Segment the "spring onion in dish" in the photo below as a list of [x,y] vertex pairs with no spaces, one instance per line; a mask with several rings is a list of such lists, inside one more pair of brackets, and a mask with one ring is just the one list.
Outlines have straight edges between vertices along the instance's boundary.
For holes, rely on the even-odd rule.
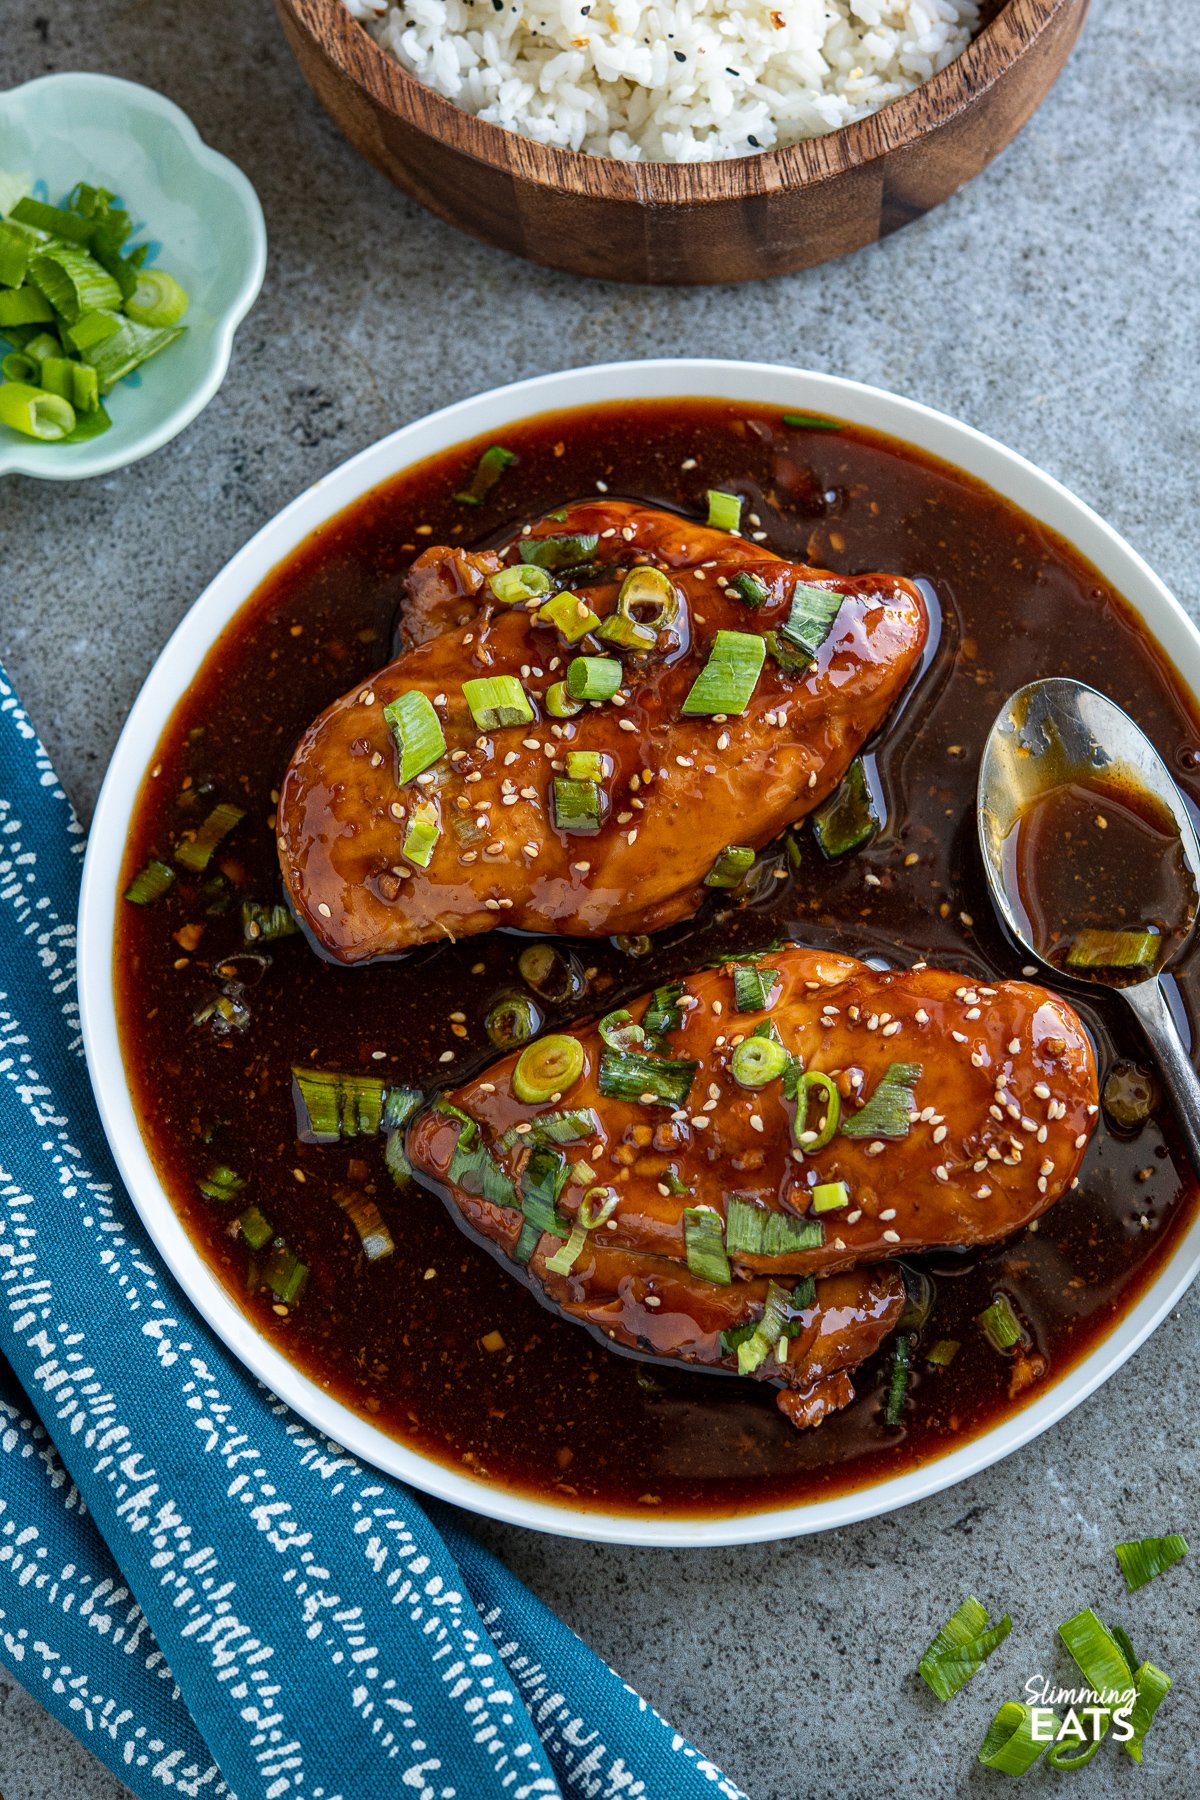
[[409,814],[402,846],[402,855],[415,866],[423,868],[428,867],[441,834],[437,804],[431,800],[423,800],[414,805]]
[[721,1214],[711,1207],[702,1206],[685,1208],[683,1214],[684,1235],[687,1263],[690,1272],[699,1278],[719,1285],[729,1285],[732,1279],[729,1263],[725,1248]]
[[896,1139],[907,1137],[911,1128],[911,1116],[914,1109],[914,1088],[922,1073],[921,1064],[896,1062],[888,1067],[863,1107],[845,1119],[841,1126],[843,1135],[853,1138],[875,1138]]
[[644,624],[619,612],[614,612],[600,622],[595,631],[597,637],[619,649],[637,653],[647,652],[655,648],[657,643],[657,634],[652,626]]
[[600,752],[580,750],[572,750],[567,752],[565,760],[567,778],[574,781],[587,781],[598,782],[605,778],[606,771],[606,757]]
[[397,756],[397,779],[402,784],[409,782],[439,760],[446,750],[446,741],[441,723],[432,702],[426,694],[414,689],[401,694],[383,707],[383,718],[391,733]]
[[490,1041],[497,1049],[505,1050],[529,1042],[540,1028],[541,1016],[537,1007],[524,995],[512,995],[501,998],[489,1010],[485,1019],[485,1030]]
[[577,656],[568,664],[566,679],[567,691],[571,698],[580,701],[609,699],[621,685],[623,672],[620,662],[611,658],[584,656]]
[[560,571],[577,568],[589,561],[598,546],[599,538],[595,533],[551,535],[538,538],[530,537],[522,540],[521,549],[525,562],[553,571]]
[[548,1232],[564,1240],[569,1236],[570,1225],[557,1211],[557,1202],[568,1179],[568,1166],[566,1158],[562,1153],[548,1146],[536,1146],[530,1155],[521,1178],[521,1207],[527,1223],[536,1228],[539,1234]]
[[[832,1140],[841,1122],[841,1095],[833,1079],[822,1071],[813,1070],[798,1073],[795,1084],[796,1110],[792,1121],[793,1137],[798,1148],[809,1154],[825,1148]],[[819,1095],[824,1111],[818,1118],[818,1123],[811,1128],[808,1123],[810,1106],[814,1095]]]
[[606,1015],[600,1022],[598,1028],[602,1040],[607,1047],[622,1052],[635,1050],[645,1042],[646,1033],[643,1026],[634,1022],[627,1009],[618,1009]]
[[309,1268],[285,1243],[279,1243],[273,1247],[264,1262],[262,1270],[263,1280],[281,1304],[292,1305],[302,1297],[309,1278]]
[[688,1098],[698,1063],[692,1060],[645,1055],[637,1051],[625,1052],[606,1049],[602,1055],[598,1081],[601,1096],[649,1105],[684,1106]]
[[540,623],[554,625],[568,643],[574,643],[589,633],[597,630],[602,623],[586,601],[570,590],[562,590],[538,609],[537,618]]
[[251,1206],[244,1211],[235,1222],[238,1233],[253,1251],[264,1249],[274,1236],[274,1229],[259,1207]]
[[639,565],[629,571],[624,578],[617,598],[617,613],[656,635],[671,626],[678,615],[680,604],[679,594],[674,584],[663,570],[647,565]]
[[146,905],[158,900],[175,882],[175,871],[160,860],[151,858],[136,874],[125,891],[124,898],[135,905]]
[[560,680],[548,687],[544,695],[544,703],[547,713],[552,717],[562,719],[574,717],[584,709],[584,701],[573,696],[570,692],[566,682]]
[[528,1104],[537,1104],[551,1099],[570,1088],[584,1072],[585,1062],[584,1050],[578,1039],[566,1034],[550,1034],[527,1045],[515,1065],[512,1078],[513,1091],[517,1099]]
[[996,1625],[989,1626],[987,1609],[972,1596],[967,1598],[938,1632],[921,1659],[917,1671],[938,1699],[946,1702],[966,1684],[1011,1631],[1012,1619],[1006,1612]]
[[520,1143],[528,1145],[538,1143],[559,1146],[567,1146],[586,1142],[599,1135],[601,1130],[600,1119],[591,1107],[569,1109],[561,1109],[542,1114],[530,1122],[528,1130],[519,1131],[514,1127],[508,1129],[497,1142],[497,1149],[504,1153]]
[[299,927],[289,908],[283,904],[263,906],[249,900],[241,905],[241,922],[244,942],[248,944],[266,943],[299,934]]
[[374,1134],[380,1129],[385,1101],[385,1085],[382,1077],[296,1066],[292,1069],[298,1136],[303,1143],[331,1143],[339,1139]]
[[745,570],[736,575],[729,581],[728,586],[747,606],[756,609],[769,602],[772,596],[769,587],[757,576]]
[[1074,937],[1066,958],[1067,968],[1152,968],[1163,951],[1162,935],[1155,930],[1112,930],[1082,929]]
[[563,1001],[573,997],[583,985],[577,969],[554,945],[545,942],[527,945],[521,952],[518,959],[518,967],[521,977],[538,996],[549,1001]]
[[245,1180],[226,1164],[215,1164],[209,1168],[205,1176],[197,1181],[197,1188],[206,1198],[221,1203],[229,1203],[235,1200],[245,1187]]
[[45,442],[63,441],[70,436],[76,425],[76,414],[72,404],[61,397],[22,382],[6,382],[0,385],[0,425],[6,425],[26,436]]
[[778,1041],[759,1036],[749,1036],[735,1046],[730,1059],[730,1071],[738,1085],[746,1089],[756,1090],[764,1087],[781,1076],[788,1065],[788,1053]]
[[1152,1537],[1117,1544],[1114,1549],[1130,1593],[1134,1592],[1164,1572],[1189,1553],[1188,1542],[1181,1535],[1173,1534],[1161,1537]]
[[705,878],[705,886],[717,888],[731,888],[738,885],[753,865],[755,858],[755,851],[748,847],[730,845],[721,850]]
[[[1023,1703],[1010,1701],[1002,1704],[995,1715],[977,1755],[977,1760],[985,1766],[1013,1776],[1023,1775],[1035,1764],[1052,1739],[1044,1736],[1034,1736],[1034,1709]],[[1039,1722],[1044,1727],[1049,1709],[1038,1708]],[[1049,1720],[1056,1732],[1062,1724],[1051,1711]]]
[[518,678],[510,675],[471,678],[463,682],[462,691],[476,725],[482,731],[490,731],[528,724],[534,720],[534,710]]
[[229,803],[219,803],[210,812],[195,833],[180,840],[174,851],[174,860],[195,873],[203,873],[207,868],[213,854],[222,841],[240,822],[245,815],[243,810]]
[[861,847],[875,835],[882,823],[867,778],[862,758],[856,758],[837,790],[813,814],[813,832],[819,847],[827,860],[835,860]]
[[142,270],[138,275],[133,294],[126,299],[124,309],[127,317],[142,325],[155,328],[175,326],[186,312],[189,302],[186,292],[175,278],[164,270],[152,268]]
[[546,1269],[550,1273],[566,1275],[570,1273],[583,1251],[588,1235],[585,1227],[577,1221],[572,1227],[568,1238],[562,1247],[544,1260]]
[[782,415],[781,422],[784,426],[795,429],[825,430],[836,431],[840,429],[838,422],[814,415],[791,413]]
[[777,628],[785,650],[802,659],[800,666],[806,666],[812,662],[830,634],[844,600],[843,594],[805,584],[798,584],[793,591],[788,619]]
[[900,1422],[907,1397],[911,1364],[910,1340],[907,1334],[901,1333],[895,1337],[892,1368],[884,1411],[884,1421],[889,1426],[895,1426]]
[[732,533],[739,531],[743,502],[741,497],[726,491],[709,489],[706,495],[708,506],[708,515],[707,522],[710,528]]
[[985,1310],[978,1315],[977,1322],[993,1348],[1002,1353],[1006,1352],[1022,1340],[1023,1331],[1012,1304],[1006,1295],[1000,1293]]
[[779,984],[778,970],[758,964],[739,964],[733,967],[734,999],[734,1010],[741,1015],[769,1008],[773,995]]
[[726,1246],[731,1254],[763,1257],[784,1256],[819,1247],[824,1241],[824,1227],[820,1222],[801,1219],[734,1196],[728,1200],[726,1214]]
[[500,445],[493,445],[483,452],[477,464],[469,485],[453,495],[456,501],[477,507],[482,503],[504,474],[518,459],[515,453]]
[[755,690],[765,656],[765,642],[760,635],[718,629],[707,660],[685,698],[681,710],[685,716],[739,715],[745,711]]
[[683,996],[683,981],[675,981],[656,988],[643,1014],[642,1025],[648,1039],[660,1040],[670,1036],[681,1027],[684,1018],[680,1003]]
[[597,781],[555,777],[552,786],[552,808],[554,825],[560,831],[581,835],[594,835],[601,829],[604,811],[604,798]]
[[477,1123],[458,1109],[443,1101],[436,1103],[435,1110],[443,1115],[461,1120],[461,1126],[447,1172],[448,1181],[469,1193],[498,1206],[517,1207],[518,1199],[514,1183],[481,1140]]
[[846,1181],[838,1180],[830,1182],[816,1184],[811,1191],[811,1210],[818,1215],[828,1211],[839,1210],[848,1206],[850,1201],[850,1191]]
[[935,1342],[926,1355],[926,1362],[933,1367],[946,1368],[952,1363],[962,1344],[957,1340],[943,1338]]
[[357,1231],[365,1258],[372,1262],[382,1260],[394,1254],[396,1247],[392,1234],[375,1202],[364,1195],[352,1194],[339,1196],[338,1203]]
[[520,563],[495,572],[488,577],[488,586],[494,598],[504,604],[518,604],[547,595],[552,591],[553,581],[546,571],[534,564]]
[[405,1126],[425,1101],[420,1089],[397,1085],[388,1091],[381,1118],[380,1128],[385,1134],[384,1162],[396,1186],[405,1186],[411,1179],[413,1170],[405,1149]]

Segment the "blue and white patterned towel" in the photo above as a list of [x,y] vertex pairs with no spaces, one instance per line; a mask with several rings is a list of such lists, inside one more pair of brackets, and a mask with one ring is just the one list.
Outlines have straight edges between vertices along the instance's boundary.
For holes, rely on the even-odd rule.
[[236,1794],[240,1800],[470,1800],[580,1795],[592,1800],[741,1800],[737,1788],[662,1720],[468,1534],[453,1511],[425,1502],[318,1436],[248,1375],[200,1320],[160,1266],[111,1162],[89,1086],[78,1025],[73,942],[84,834],[26,717],[0,669],[0,1661],[140,1796]]

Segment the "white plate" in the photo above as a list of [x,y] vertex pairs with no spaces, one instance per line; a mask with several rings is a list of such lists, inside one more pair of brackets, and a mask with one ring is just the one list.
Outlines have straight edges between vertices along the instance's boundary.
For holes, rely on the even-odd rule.
[[850,381],[763,364],[666,359],[597,366],[535,378],[458,403],[393,433],[299,496],[238,553],[191,608],[155,664],[123,730],[101,792],[85,861],[80,920],[80,985],[86,1054],[105,1129],[126,1184],[151,1237],[182,1288],[234,1354],[305,1419],[360,1457],[423,1490],[478,1513],[538,1529],[595,1541],[664,1546],[724,1545],[781,1538],[835,1528],[906,1505],[968,1477],[1015,1450],[1059,1420],[1116,1371],[1173,1307],[1200,1267],[1200,1218],[1194,1221],[1139,1302],[1087,1357],[1016,1415],[947,1455],[845,1495],[728,1518],[645,1518],[611,1514],[516,1495],[441,1464],[394,1439],[329,1396],[297,1370],[247,1319],[203,1261],[173,1210],[143,1141],[122,1066],[114,1000],[113,949],[120,864],[136,798],[161,735],[214,641],[265,577],[317,527],[380,483],[427,457],[545,411],[629,398],[704,397],[765,404],[838,417],[903,440],[968,472],[1068,539],[1134,607],[1192,690],[1200,689],[1200,634],[1145,562],[1089,508],[1029,462],[968,427],[924,406]]

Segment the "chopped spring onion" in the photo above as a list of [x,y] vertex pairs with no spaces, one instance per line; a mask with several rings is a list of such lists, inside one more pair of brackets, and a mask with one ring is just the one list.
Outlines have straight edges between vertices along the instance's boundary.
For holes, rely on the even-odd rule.
[[838,422],[814,415],[792,413],[782,415],[781,423],[789,428],[819,430],[837,430],[841,428]]
[[515,1097],[527,1104],[542,1103],[569,1089],[584,1074],[585,1058],[583,1047],[577,1038],[565,1034],[551,1034],[526,1045],[513,1069],[512,1086]]
[[709,489],[706,495],[708,506],[708,527],[727,532],[735,532],[739,529],[743,502],[741,497],[726,491]]
[[9,220],[50,234],[69,243],[84,245],[90,241],[92,228],[85,218],[71,210],[53,206],[25,195],[7,209]]
[[596,628],[596,636],[606,642],[631,652],[646,652],[656,647],[657,635],[653,627],[639,622],[619,612],[615,612],[604,619]]
[[606,1048],[602,1055],[598,1081],[599,1091],[604,1097],[649,1104],[659,1104],[680,1107],[686,1103],[698,1065],[697,1061],[645,1055],[639,1052],[623,1052]]
[[296,1102],[297,1134],[303,1143],[328,1143],[344,1138],[375,1134],[380,1128],[384,1106],[384,1083],[381,1077],[305,1067],[293,1067],[294,1097]]
[[518,460],[515,453],[500,445],[493,445],[482,453],[468,487],[453,494],[456,501],[471,505],[480,505],[510,466]]
[[1172,1677],[1151,1662],[1145,1661],[1137,1668],[1134,1676],[1135,1700],[1131,1715],[1134,1735],[1123,1745],[1130,1756],[1140,1765],[1142,1758],[1142,1743],[1159,1706],[1172,1686]]
[[540,1028],[541,1016],[539,1011],[527,997],[520,995],[504,996],[492,1006],[485,1018],[485,1029],[491,1043],[500,1050],[507,1050],[530,1041]]
[[782,1075],[788,1064],[789,1054],[778,1041],[758,1036],[749,1036],[741,1041],[733,1050],[730,1063],[730,1070],[735,1081],[743,1088],[754,1090],[762,1088]]
[[0,285],[16,289],[22,286],[28,274],[30,256],[37,241],[29,234],[8,223],[0,223]]
[[853,1138],[903,1138],[909,1134],[914,1103],[914,1088],[922,1073],[922,1064],[897,1062],[889,1065],[865,1105],[841,1124],[843,1135]]
[[[796,1080],[796,1109],[792,1124],[793,1134],[797,1147],[810,1154],[826,1147],[837,1132],[841,1117],[841,1094],[832,1078],[824,1072],[813,1070],[800,1073]],[[823,1099],[825,1109],[820,1122],[814,1130],[808,1128],[809,1106],[814,1090],[818,1090]]]
[[577,656],[568,665],[566,679],[568,693],[575,700],[608,700],[621,685],[622,669],[620,662],[612,658]]
[[431,800],[421,800],[414,805],[409,814],[402,846],[402,855],[417,867],[428,868],[441,834],[437,804]]
[[92,345],[82,352],[83,359],[96,369],[101,395],[107,395],[117,382],[174,342],[183,335],[184,327],[160,328],[144,327],[128,319],[122,319],[117,331],[101,343]]
[[566,1275],[570,1273],[583,1250],[587,1240],[587,1229],[577,1221],[572,1228],[568,1239],[560,1248],[545,1260],[546,1270],[551,1273]]
[[[739,1373],[751,1373],[761,1360],[756,1354],[759,1340],[767,1351],[781,1338],[792,1340],[805,1329],[804,1312],[814,1304],[816,1292],[814,1279],[805,1276],[790,1293],[770,1282],[762,1319],[727,1329],[721,1333],[721,1350],[724,1355],[739,1354]],[[745,1370],[742,1366],[741,1346],[755,1344],[747,1359],[753,1365]]]
[[780,635],[791,648],[802,653],[811,662],[829,636],[845,598],[842,594],[800,583],[793,591],[789,617],[779,628]]
[[1011,1303],[1006,1295],[1000,1293],[987,1308],[977,1316],[977,1322],[994,1349],[1000,1352],[1006,1352],[1022,1340],[1023,1330]]
[[1128,968],[1153,967],[1163,949],[1163,939],[1160,933],[1152,929],[1138,931],[1084,929],[1076,934],[1066,959],[1069,968]]
[[462,1119],[463,1123],[447,1171],[447,1179],[449,1183],[492,1204],[515,1208],[519,1203],[514,1183],[480,1139],[477,1123],[445,1102],[437,1104],[436,1111]]
[[554,682],[545,692],[543,701],[547,712],[551,717],[563,719],[573,717],[583,710],[584,701],[571,695],[565,681]]
[[[0,388],[0,425],[5,425],[28,437],[47,442],[58,441],[68,436],[76,426],[76,414],[71,403],[62,398],[22,382],[5,382]],[[0,319],[0,331],[4,323]]]
[[742,1014],[770,1008],[772,995],[779,984],[779,974],[777,970],[758,964],[738,964],[733,967],[734,1007],[736,1012]]
[[29,271],[32,282],[46,297],[67,325],[73,324],[85,311],[119,309],[123,298],[119,286],[110,274],[86,251],[66,244],[48,247],[32,259]]
[[904,1308],[897,1322],[897,1329],[901,1331],[916,1332],[922,1331],[932,1313],[935,1297],[935,1289],[932,1279],[922,1270],[906,1265],[901,1265],[906,1297]]
[[1151,1078],[1131,1064],[1118,1062],[1107,1074],[1102,1091],[1101,1102],[1106,1117],[1112,1123],[1125,1130],[1135,1130],[1144,1125],[1152,1115],[1156,1105],[1156,1090]]
[[175,860],[194,872],[205,872],[216,848],[245,815],[243,810],[228,803],[219,803],[208,815],[194,834],[181,840],[174,850]]
[[537,614],[538,622],[555,626],[567,643],[574,643],[590,632],[596,631],[602,622],[585,600],[571,590],[563,590],[541,606]]
[[243,939],[245,943],[263,943],[279,940],[298,933],[299,928],[289,908],[282,903],[266,907],[250,901],[242,903],[241,912]]
[[545,570],[530,563],[519,563],[492,573],[488,579],[488,586],[495,599],[504,604],[517,604],[549,594],[554,586],[552,580]]
[[1063,1733],[1050,1747],[1046,1756],[1046,1765],[1060,1772],[1072,1772],[1084,1766],[1098,1753],[1107,1731],[1107,1721],[1093,1719],[1092,1723],[1101,1727],[1099,1734],[1089,1739],[1080,1722],[1068,1719],[1063,1728]]
[[[1034,1709],[1023,1703],[1010,1701],[1002,1704],[989,1727],[976,1759],[983,1765],[1013,1776],[1023,1775],[1036,1763],[1050,1741],[1048,1737],[1034,1736]],[[1039,1724],[1044,1729],[1048,1709],[1038,1707]],[[1061,1727],[1056,1714],[1050,1713],[1050,1721],[1056,1730]]]
[[636,1049],[645,1042],[646,1033],[643,1026],[636,1023],[627,1009],[619,1009],[611,1012],[601,1019],[598,1029],[603,1042],[611,1049],[624,1052]]
[[839,787],[813,814],[813,831],[820,849],[828,860],[835,860],[861,847],[878,831],[882,823],[866,774],[862,758],[856,758]]
[[605,806],[602,790],[595,781],[555,777],[552,786],[552,805],[554,826],[560,831],[582,835],[594,835],[601,829]]
[[339,1196],[338,1203],[351,1221],[359,1235],[363,1252],[368,1261],[379,1261],[394,1254],[396,1246],[391,1232],[374,1201],[362,1195]]
[[405,1126],[423,1103],[424,1097],[420,1090],[402,1086],[389,1089],[381,1120],[381,1128],[386,1134],[384,1158],[385,1164],[396,1185],[403,1186],[411,1179],[413,1172],[405,1147]]
[[238,1217],[236,1226],[242,1238],[255,1251],[265,1248],[274,1235],[274,1228],[257,1206],[251,1206]]
[[939,1339],[930,1349],[925,1360],[933,1367],[948,1367],[953,1361],[961,1346],[959,1340],[945,1339]]
[[71,359],[63,357],[48,357],[40,365],[40,385],[44,391],[58,396],[74,404],[72,396],[73,392],[72,373],[76,366]]
[[726,1245],[730,1254],[766,1257],[785,1256],[819,1247],[824,1242],[824,1227],[820,1222],[806,1220],[733,1196],[728,1200],[726,1214]]
[[11,326],[20,326],[28,324],[53,323],[55,314],[51,303],[39,289],[30,284],[21,288],[0,292],[0,332]]
[[177,324],[187,310],[189,302],[188,294],[177,280],[164,270],[152,268],[139,271],[133,294],[125,300],[125,314],[140,324],[151,327],[169,327]]
[[38,364],[20,352],[12,351],[0,357],[0,373],[6,381],[21,384],[28,384],[36,377]]
[[150,859],[134,877],[125,891],[124,899],[138,905],[148,904],[160,898],[171,886],[175,879],[175,871],[158,859]]
[[738,715],[745,711],[755,690],[765,656],[765,645],[761,635],[718,629],[707,660],[685,698],[681,709],[684,716]]
[[684,1018],[680,1004],[684,989],[683,981],[675,981],[656,988],[642,1018],[642,1026],[648,1038],[659,1039],[668,1037],[681,1027]]
[[476,725],[482,732],[523,725],[533,721],[535,713],[519,679],[511,674],[471,679],[463,682],[462,691]]
[[744,570],[731,579],[728,585],[745,604],[755,609],[770,601],[772,597],[770,590],[761,578]]
[[650,937],[644,933],[638,934],[614,934],[610,940],[614,947],[623,955],[635,958],[640,958],[648,954],[652,946]]
[[716,1284],[729,1285],[732,1278],[723,1238],[723,1223],[720,1213],[709,1206],[684,1208],[683,1219],[686,1254],[689,1271],[699,1278]]
[[921,1659],[917,1670],[938,1700],[947,1701],[964,1686],[1011,1631],[1012,1618],[1006,1613],[996,1625],[989,1626],[987,1609],[974,1597],[968,1597],[938,1632]]
[[578,1217],[580,1223],[589,1231],[597,1229],[611,1218],[620,1204],[620,1197],[615,1189],[605,1186],[595,1186],[587,1190],[579,1206]]
[[755,853],[753,849],[742,846],[726,846],[719,853],[705,879],[705,886],[717,888],[731,888],[738,885],[754,863]]
[[567,752],[565,760],[567,778],[573,781],[585,781],[598,782],[604,779],[607,770],[605,756],[600,752],[578,750]]
[[1187,1541],[1179,1534],[1160,1537],[1152,1537],[1116,1544],[1115,1552],[1125,1578],[1128,1591],[1133,1593],[1164,1572],[1188,1554],[1189,1548]]
[[539,1233],[548,1232],[564,1240],[569,1236],[570,1226],[557,1211],[557,1201],[567,1181],[568,1169],[566,1158],[558,1150],[545,1146],[536,1146],[530,1154],[522,1176],[521,1206],[527,1223],[535,1227]]
[[88,414],[100,412],[99,389],[98,379],[95,369],[89,365],[78,363],[71,363],[71,386],[70,399],[77,413]]
[[601,1130],[600,1120],[591,1107],[563,1109],[543,1114],[531,1121],[529,1130],[520,1132],[513,1128],[508,1129],[497,1142],[497,1150],[506,1152],[519,1144],[531,1145],[537,1143],[561,1146],[585,1142],[599,1135]]
[[244,1178],[240,1177],[231,1167],[221,1164],[211,1166],[204,1178],[197,1181],[198,1189],[206,1198],[223,1203],[233,1202],[246,1184]]
[[593,555],[599,542],[598,533],[581,533],[522,538],[521,549],[525,561],[546,569],[559,570],[574,568],[587,562]]
[[910,1340],[907,1334],[899,1334],[895,1341],[892,1370],[884,1412],[884,1421],[889,1426],[900,1424],[908,1391],[911,1363]]
[[817,1214],[840,1209],[849,1205],[850,1191],[846,1181],[837,1181],[816,1184],[811,1191],[811,1211]]
[[409,782],[439,760],[446,750],[446,741],[441,723],[432,702],[424,692],[414,689],[401,694],[383,707],[383,718],[391,732],[397,754],[397,779],[401,784]]
[[116,334],[121,324],[120,314],[102,310],[92,310],[81,314],[75,322],[64,330],[64,342],[80,353]]
[[262,1270],[263,1279],[281,1304],[291,1305],[300,1299],[306,1287],[309,1275],[309,1267],[285,1244],[276,1244],[265,1260]]
[[783,1338],[796,1335],[786,1330],[796,1297],[774,1282],[770,1280],[762,1316],[748,1336],[739,1332],[736,1348],[739,1374],[745,1376],[752,1374],[758,1369]]
[[546,1000],[563,1001],[573,997],[582,986],[578,971],[552,944],[542,942],[529,945],[520,952],[518,967],[521,977],[534,992]]
[[674,622],[679,610],[679,594],[674,584],[663,570],[644,564],[630,570],[623,580],[617,599],[617,613],[656,634],[666,629]]
[[1093,1610],[1085,1608],[1058,1627],[1058,1634],[1098,1699],[1099,1704],[1108,1707],[1119,1705],[1121,1698],[1132,1685],[1131,1672],[1120,1646]]

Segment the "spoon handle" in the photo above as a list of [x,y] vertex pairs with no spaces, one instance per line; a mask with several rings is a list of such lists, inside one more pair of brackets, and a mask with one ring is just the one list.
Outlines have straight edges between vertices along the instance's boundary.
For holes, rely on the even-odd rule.
[[1200,1078],[1189,1057],[1160,981],[1153,978],[1120,991],[1136,1015],[1156,1058],[1164,1085],[1173,1103],[1177,1118],[1188,1145],[1194,1168],[1200,1174]]

